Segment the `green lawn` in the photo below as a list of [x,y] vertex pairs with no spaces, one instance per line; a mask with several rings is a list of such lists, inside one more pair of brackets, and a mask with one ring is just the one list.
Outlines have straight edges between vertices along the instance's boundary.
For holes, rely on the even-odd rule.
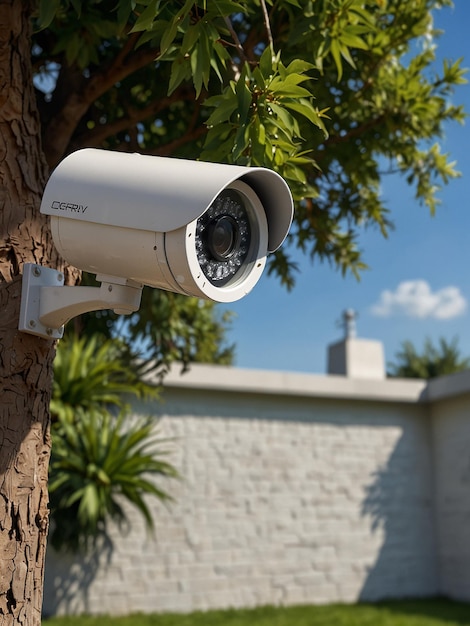
[[314,606],[302,606],[281,608],[265,607],[255,609],[200,612],[185,615],[173,614],[134,615],[120,618],[102,617],[74,617],[52,618],[43,621],[43,626],[462,626],[470,626],[470,604],[457,603],[444,600],[417,600],[415,601],[397,601],[374,604]]

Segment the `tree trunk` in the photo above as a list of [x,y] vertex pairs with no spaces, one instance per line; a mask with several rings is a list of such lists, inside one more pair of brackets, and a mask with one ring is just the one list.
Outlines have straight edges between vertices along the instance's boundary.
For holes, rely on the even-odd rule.
[[30,18],[32,3],[22,0],[0,0],[0,315],[0,626],[18,624],[33,626],[41,623],[41,614],[45,549],[48,524],[47,474],[50,451],[49,411],[54,343],[22,333],[17,331],[21,294],[21,275],[23,262],[34,262],[57,267],[58,261],[46,221],[39,213],[39,204],[47,173],[47,167],[41,150],[39,121],[36,108],[30,57]]

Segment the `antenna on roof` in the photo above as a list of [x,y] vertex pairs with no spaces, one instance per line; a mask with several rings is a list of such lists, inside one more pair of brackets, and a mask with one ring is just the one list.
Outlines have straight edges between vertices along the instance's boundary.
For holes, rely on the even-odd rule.
[[343,329],[345,339],[351,339],[357,337],[356,322],[358,317],[358,313],[353,309],[345,309],[341,315],[341,319],[337,322],[337,326]]

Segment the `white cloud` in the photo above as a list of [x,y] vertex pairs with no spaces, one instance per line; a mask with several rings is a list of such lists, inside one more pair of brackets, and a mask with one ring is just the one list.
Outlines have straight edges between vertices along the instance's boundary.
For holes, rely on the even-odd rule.
[[403,314],[410,317],[419,318],[449,319],[463,315],[467,307],[467,302],[457,287],[449,286],[433,292],[429,284],[423,280],[402,281],[394,291],[386,290],[382,292],[378,302],[372,307],[371,311],[374,315],[386,317],[396,314]]

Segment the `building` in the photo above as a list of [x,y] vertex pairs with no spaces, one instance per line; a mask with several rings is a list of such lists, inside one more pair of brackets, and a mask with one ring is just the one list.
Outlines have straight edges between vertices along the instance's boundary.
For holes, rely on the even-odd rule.
[[148,537],[139,516],[126,535],[115,534],[114,547],[80,558],[48,553],[44,613],[112,613],[176,611],[275,604],[323,603],[441,595],[470,601],[470,371],[431,381],[386,379],[381,344],[348,337],[330,348],[328,376],[247,370],[205,365],[193,366],[187,375],[175,370],[167,377],[162,402],[134,408],[137,413],[158,415],[161,434],[172,438],[173,460],[184,478],[171,487],[176,502],[168,507],[152,502],[157,528],[155,538]]

